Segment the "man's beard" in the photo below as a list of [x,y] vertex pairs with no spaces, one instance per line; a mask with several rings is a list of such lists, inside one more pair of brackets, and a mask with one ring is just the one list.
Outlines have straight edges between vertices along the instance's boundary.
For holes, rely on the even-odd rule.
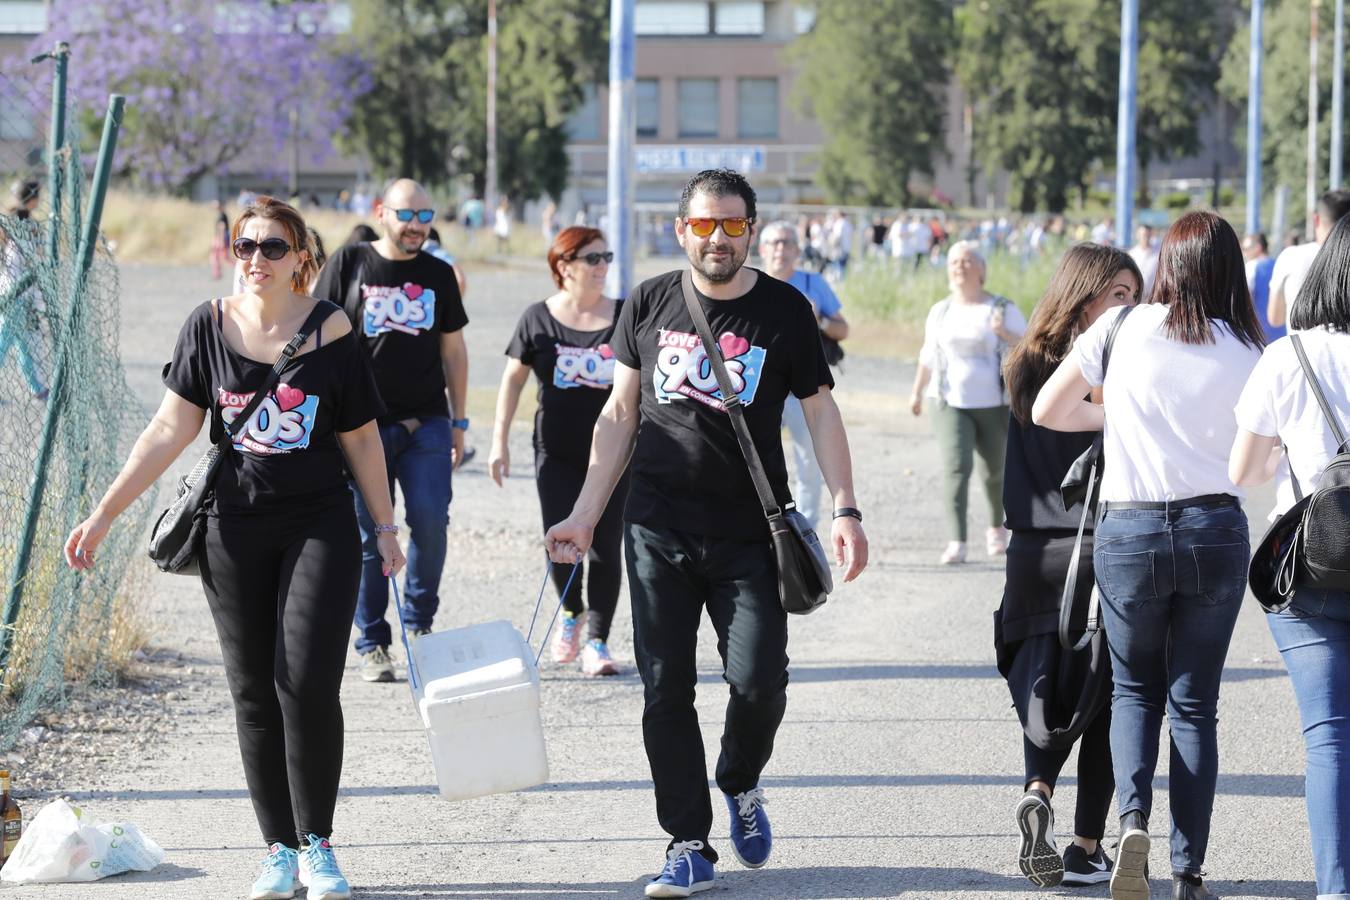
[[410,235],[406,235],[395,240],[395,243],[402,252],[414,254],[420,251],[427,238]]
[[[745,252],[738,253],[734,246],[730,246],[730,255],[724,261],[714,261],[699,253],[697,249],[689,255],[692,268],[711,284],[725,284],[733,279],[745,263],[748,253],[748,247]],[[700,249],[705,255],[714,245]],[[718,249],[724,249],[722,245],[717,245]]]

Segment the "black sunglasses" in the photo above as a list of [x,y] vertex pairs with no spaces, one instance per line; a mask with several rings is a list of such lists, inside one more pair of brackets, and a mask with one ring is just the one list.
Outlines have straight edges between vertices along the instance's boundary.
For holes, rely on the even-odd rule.
[[611,263],[614,258],[614,254],[611,250],[604,252],[594,252],[571,257],[572,261],[580,260],[591,266],[597,266],[600,262]]
[[281,259],[292,250],[291,245],[281,238],[267,238],[260,242],[247,238],[237,238],[232,245],[234,254],[238,259],[248,261],[259,249],[267,260],[276,261]]
[[402,208],[393,210],[393,211],[399,222],[411,222],[415,217],[420,224],[428,224],[433,221],[435,214],[434,209],[419,209]]

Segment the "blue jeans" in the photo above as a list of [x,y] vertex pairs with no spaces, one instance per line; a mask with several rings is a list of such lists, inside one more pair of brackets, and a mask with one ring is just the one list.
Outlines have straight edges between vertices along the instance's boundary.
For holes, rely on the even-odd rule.
[[1325,591],[1296,590],[1293,607],[1266,619],[1291,677],[1304,733],[1306,749],[1306,798],[1319,900],[1350,900],[1350,784],[1350,696],[1345,689],[1350,683],[1350,620],[1321,614],[1329,600],[1343,611],[1350,606],[1350,597]]
[[[448,512],[451,499],[451,436],[449,418],[429,417],[411,433],[400,423],[380,427],[392,499],[395,480],[402,486],[409,537],[403,611],[407,629],[430,628],[439,604],[438,591],[447,551]],[[385,617],[388,606],[388,580],[384,575],[373,519],[355,483],[351,485],[362,543],[362,574],[355,616],[358,633],[354,648],[362,654],[391,644],[391,628]]]
[[1217,705],[1224,662],[1245,590],[1249,547],[1247,518],[1237,505],[1211,504],[1203,507],[1160,510],[1106,510],[1095,532],[1094,562],[1114,674],[1111,743],[1120,816],[1135,810],[1149,818],[1164,709],[1170,732],[1171,859],[1173,871],[1200,875],[1206,852],[1218,770]]

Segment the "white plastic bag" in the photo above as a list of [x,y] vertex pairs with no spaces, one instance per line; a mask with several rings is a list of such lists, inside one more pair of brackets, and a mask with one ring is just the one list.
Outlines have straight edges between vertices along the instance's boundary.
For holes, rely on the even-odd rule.
[[149,871],[162,862],[165,855],[163,849],[134,825],[127,823],[101,823],[83,815],[81,810],[63,799],[57,799],[45,805],[28,825],[11,856],[0,871],[0,881],[19,883],[52,882],[86,882],[132,870]]

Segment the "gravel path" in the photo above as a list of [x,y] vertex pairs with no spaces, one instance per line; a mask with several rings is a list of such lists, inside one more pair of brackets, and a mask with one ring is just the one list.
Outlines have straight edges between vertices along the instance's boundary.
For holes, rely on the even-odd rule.
[[[873,564],[857,583],[840,588],[824,611],[792,622],[790,703],[765,783],[778,841],[771,866],[756,872],[740,869],[727,853],[711,898],[996,898],[1035,889],[1016,873],[1013,806],[1020,793],[1021,749],[1015,714],[993,664],[990,621],[1002,588],[1001,565],[981,559],[954,571],[934,564],[943,536],[937,502],[936,448],[927,427],[900,407],[913,370],[898,361],[850,358],[838,392],[852,441],[861,506],[867,511]],[[641,685],[634,673],[598,682],[549,665],[543,673],[543,709],[553,780],[534,790],[459,803],[438,799],[426,744],[405,684],[369,685],[357,679],[352,655],[345,689],[346,765],[334,840],[360,898],[636,897],[663,855],[640,735]],[[244,896],[262,853],[238,758],[219,652],[198,584],[189,578],[148,578],[143,607],[151,640],[128,691],[95,691],[34,745],[15,751],[35,773],[17,765],[29,817],[54,793],[66,793],[99,818],[134,821],[166,847],[169,860],[152,874],[26,890],[39,898],[211,898]],[[1230,653],[1220,723],[1222,762],[1209,867],[1214,890],[1225,898],[1313,897],[1304,807],[1301,738],[1291,690],[1258,608],[1247,604]],[[521,308],[549,291],[543,266],[470,272],[471,438],[481,455],[457,476],[439,629],[504,617],[525,623],[542,573],[537,499],[530,479],[518,476],[500,490],[484,474],[493,399],[508,331]],[[134,388],[148,408],[159,396],[158,372],[185,312],[216,289],[197,269],[125,268],[122,352]],[[725,696],[710,628],[704,628],[699,703],[709,759],[715,757]],[[523,418],[512,433],[517,472],[529,472],[529,426]],[[622,605],[613,644],[617,658],[631,664],[630,619]],[[1073,762],[1061,784],[1060,822],[1072,820]],[[1154,841],[1153,872],[1167,873],[1165,841]],[[725,847],[726,822],[720,818],[713,839]],[[1157,825],[1165,821],[1165,790],[1158,797]]]

